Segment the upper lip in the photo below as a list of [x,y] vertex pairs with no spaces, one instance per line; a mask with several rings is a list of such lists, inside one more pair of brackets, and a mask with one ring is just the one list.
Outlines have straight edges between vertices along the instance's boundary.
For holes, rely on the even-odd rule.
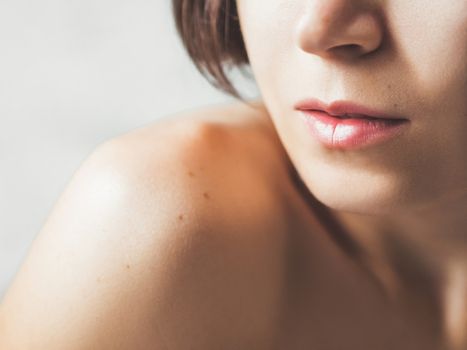
[[295,109],[304,111],[309,110],[322,111],[330,115],[341,117],[345,116],[360,117],[365,117],[385,119],[408,119],[400,116],[380,111],[348,101],[340,100],[327,104],[315,98],[311,98],[300,101],[294,105]]

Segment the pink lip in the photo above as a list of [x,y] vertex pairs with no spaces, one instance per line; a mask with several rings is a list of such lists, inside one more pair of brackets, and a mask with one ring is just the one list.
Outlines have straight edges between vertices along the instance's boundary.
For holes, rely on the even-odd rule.
[[352,102],[340,100],[327,104],[315,98],[311,98],[298,102],[294,107],[298,110],[317,110],[325,112],[331,116],[335,116],[347,114],[358,114],[369,117],[387,119],[406,119],[406,118],[398,116],[391,115],[387,113],[366,107]]
[[[307,125],[311,134],[327,147],[341,149],[353,149],[362,148],[382,142],[397,136],[410,124],[408,119],[397,116],[391,115],[349,102],[345,101],[337,101],[328,105],[316,99],[309,99],[296,104],[295,108],[302,112],[303,119]],[[342,116],[352,114],[344,119]]]

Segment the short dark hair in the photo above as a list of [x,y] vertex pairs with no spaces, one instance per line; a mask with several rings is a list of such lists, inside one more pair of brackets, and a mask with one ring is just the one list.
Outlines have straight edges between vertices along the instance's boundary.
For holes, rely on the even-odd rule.
[[188,54],[201,74],[215,87],[239,99],[243,99],[228,77],[227,69],[236,67],[240,69],[249,62],[240,27],[235,0],[172,0],[172,9],[178,33]]

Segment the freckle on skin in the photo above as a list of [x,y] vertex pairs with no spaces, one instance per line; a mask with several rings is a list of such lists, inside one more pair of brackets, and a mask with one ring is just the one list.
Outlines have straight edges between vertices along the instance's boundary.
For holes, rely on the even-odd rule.
[[126,264],[126,268],[129,269],[130,269],[130,265],[128,264]]
[[206,192],[203,193],[204,198],[209,199],[210,197],[208,193]]
[[190,171],[188,174],[190,177],[194,177],[194,173]]
[[184,217],[183,214],[180,214],[178,217],[179,220],[182,221],[183,221]]

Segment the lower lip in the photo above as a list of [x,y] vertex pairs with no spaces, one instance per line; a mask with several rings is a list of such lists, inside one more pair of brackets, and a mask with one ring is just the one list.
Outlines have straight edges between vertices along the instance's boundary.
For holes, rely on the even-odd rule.
[[301,111],[304,120],[313,136],[326,146],[330,148],[341,149],[356,149],[378,144],[398,136],[408,126],[409,122],[407,119],[377,119],[355,118],[342,119],[337,117],[334,117],[322,111],[315,111],[307,110]]

